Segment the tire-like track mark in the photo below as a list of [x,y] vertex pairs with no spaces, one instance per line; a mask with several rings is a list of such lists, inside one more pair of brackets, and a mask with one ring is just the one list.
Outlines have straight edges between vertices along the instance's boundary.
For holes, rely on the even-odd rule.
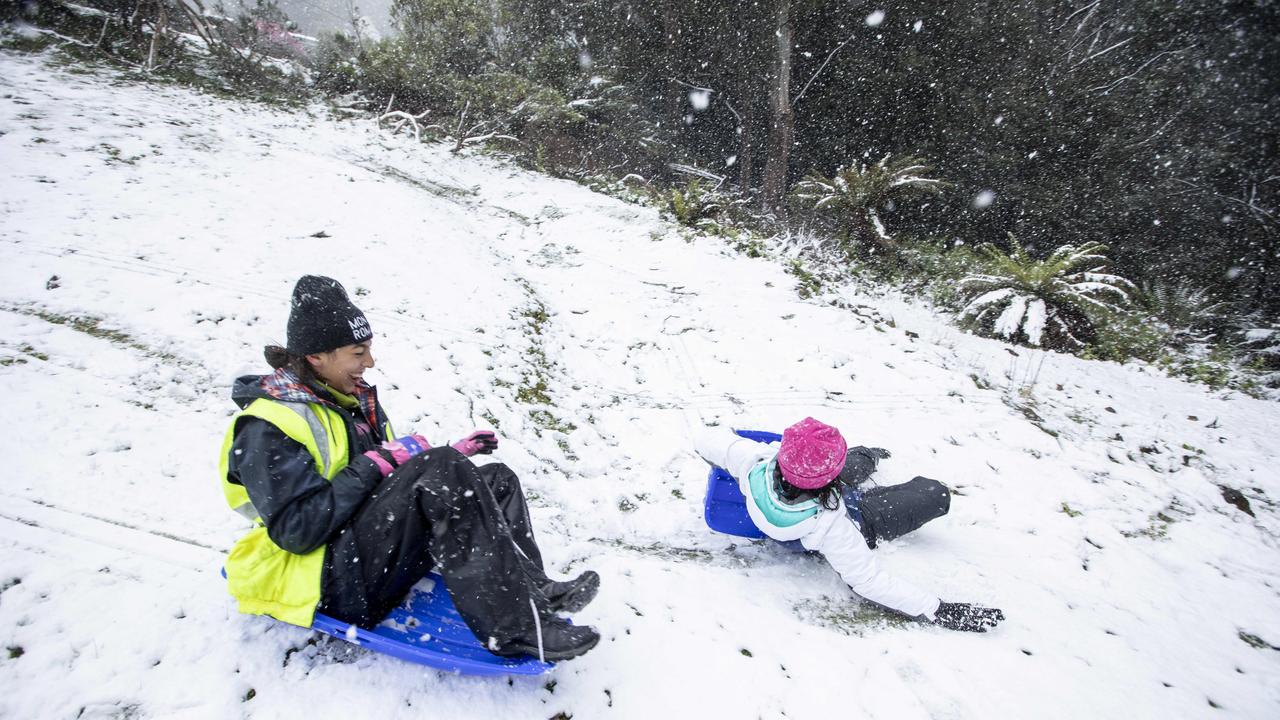
[[56,546],[57,542],[50,542],[49,535],[60,536],[100,547],[105,547],[159,560],[174,567],[202,573],[216,571],[227,551],[199,541],[168,532],[140,527],[127,522],[63,508],[43,501],[35,501],[6,493],[4,507],[0,512],[0,517],[8,526],[0,535],[41,550]]

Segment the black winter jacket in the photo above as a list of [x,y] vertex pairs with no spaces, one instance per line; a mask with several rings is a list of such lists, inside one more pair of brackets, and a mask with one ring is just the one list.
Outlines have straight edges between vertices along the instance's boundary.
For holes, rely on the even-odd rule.
[[[343,419],[348,443],[348,464],[329,481],[319,473],[308,450],[271,423],[256,417],[243,417],[237,423],[228,466],[228,479],[243,485],[266,527],[268,535],[275,544],[288,552],[306,554],[327,543],[343,528],[382,478],[378,465],[362,454],[376,447],[384,440],[382,428],[386,421],[382,407],[375,402],[378,423],[372,428],[358,410],[341,407],[325,389],[312,386],[312,390],[323,404],[335,409]],[[242,376],[235,381],[232,393],[233,399],[242,409],[258,398],[272,398],[261,386],[262,376]],[[317,398],[305,398],[314,403]]]

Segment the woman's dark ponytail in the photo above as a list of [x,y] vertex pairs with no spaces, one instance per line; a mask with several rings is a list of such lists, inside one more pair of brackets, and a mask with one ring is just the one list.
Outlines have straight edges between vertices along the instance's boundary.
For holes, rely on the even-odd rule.
[[284,347],[277,345],[269,345],[264,348],[264,357],[269,366],[276,370],[287,366],[290,358],[288,351]]
[[304,356],[292,354],[284,347],[277,345],[269,345],[264,348],[264,358],[270,367],[277,370],[284,368],[291,370],[302,382],[309,384],[316,380],[316,376],[310,364]]

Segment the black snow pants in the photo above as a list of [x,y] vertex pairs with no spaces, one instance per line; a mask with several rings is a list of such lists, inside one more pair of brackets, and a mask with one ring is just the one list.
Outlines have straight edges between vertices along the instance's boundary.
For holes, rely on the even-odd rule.
[[326,556],[319,610],[332,617],[370,629],[405,598],[410,588],[434,566],[439,569],[459,613],[482,642],[500,647],[513,640],[535,638],[537,617],[546,618],[541,586],[548,582],[533,535],[525,499],[517,476],[502,463],[477,466],[451,447],[434,448],[411,459],[384,479],[359,509],[349,524],[330,542]]
[[872,455],[862,452],[863,448],[852,448],[848,453],[845,466],[840,476],[844,484],[842,492],[848,514],[857,522],[869,546],[874,548],[879,541],[889,541],[911,532],[932,520],[947,514],[950,504],[950,491],[938,481],[919,476],[903,484],[861,490],[859,486],[875,471],[878,460]]

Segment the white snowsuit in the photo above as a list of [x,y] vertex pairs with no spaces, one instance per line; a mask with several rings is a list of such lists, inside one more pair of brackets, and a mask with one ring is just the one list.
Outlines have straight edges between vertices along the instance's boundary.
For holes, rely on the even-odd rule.
[[718,427],[701,430],[695,438],[695,450],[707,461],[726,470],[736,479],[747,502],[747,510],[755,525],[770,538],[780,541],[799,540],[804,548],[821,553],[856,593],[865,599],[912,617],[925,617],[933,621],[940,602],[938,597],[885,573],[854,521],[849,517],[843,502],[833,511],[817,504],[817,511],[809,517],[784,527],[770,521],[763,506],[779,501],[757,485],[754,493],[749,477],[758,466],[771,464],[779,451],[776,447],[738,436],[728,428]]

